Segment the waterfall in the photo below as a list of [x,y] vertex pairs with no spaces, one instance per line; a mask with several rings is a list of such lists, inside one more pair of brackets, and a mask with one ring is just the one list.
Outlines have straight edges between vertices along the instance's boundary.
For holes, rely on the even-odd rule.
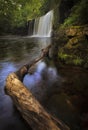
[[53,16],[53,10],[50,11],[45,15],[39,18],[35,19],[34,27],[33,36],[38,37],[50,37],[51,35],[52,30]]

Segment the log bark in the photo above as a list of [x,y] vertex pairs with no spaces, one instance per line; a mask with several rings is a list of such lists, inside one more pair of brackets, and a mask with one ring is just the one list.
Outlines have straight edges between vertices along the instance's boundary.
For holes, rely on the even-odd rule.
[[66,125],[49,114],[35,98],[28,88],[26,88],[22,82],[24,77],[27,73],[29,68],[29,65],[26,65],[24,66],[16,72],[14,73],[9,74],[6,80],[6,84],[5,89],[6,93],[13,99],[13,101],[17,108],[20,112],[22,116],[27,122],[31,127],[34,130],[69,130],[69,129]]

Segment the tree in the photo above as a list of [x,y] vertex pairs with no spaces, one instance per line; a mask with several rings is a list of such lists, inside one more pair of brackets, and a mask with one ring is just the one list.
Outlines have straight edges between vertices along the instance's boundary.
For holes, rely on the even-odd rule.
[[[1,8],[0,13],[0,30],[2,30],[4,32],[8,32],[8,30],[10,30],[16,27],[20,27],[25,25],[25,24],[29,19],[33,19],[39,16],[40,16],[41,12],[40,13],[40,8],[42,5],[44,0],[0,0],[0,10]],[[4,24],[4,29],[3,27]]]

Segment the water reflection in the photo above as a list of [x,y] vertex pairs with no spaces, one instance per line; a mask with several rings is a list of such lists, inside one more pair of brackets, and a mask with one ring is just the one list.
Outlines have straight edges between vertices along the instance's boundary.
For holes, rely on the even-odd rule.
[[34,43],[31,38],[30,40],[28,39],[21,39],[17,40],[19,39],[13,40],[7,40],[9,39],[5,40],[7,39],[3,40],[1,38],[0,43],[0,60],[6,60],[4,61],[9,60],[10,60],[14,62],[20,61],[24,59],[25,57],[29,55],[30,51],[31,53],[34,46],[36,47],[35,41]]
[[16,68],[14,64],[10,62],[6,62],[4,63],[0,63],[1,68],[0,69],[0,85],[3,87],[0,87],[1,94],[0,92],[1,96],[3,92],[4,94],[4,88],[3,88],[5,85],[5,80],[8,74],[16,71]]
[[25,76],[24,80],[24,84],[29,88],[30,88],[30,89],[36,98],[41,102],[47,97],[47,91],[50,89],[52,89],[53,85],[56,84],[59,86],[60,82],[60,77],[59,77],[55,68],[48,67],[45,62],[41,62],[37,64],[37,67],[35,72],[31,75],[29,74]]
[[[9,96],[5,95],[4,88],[5,84],[5,80],[8,74],[15,71],[19,68],[24,64],[28,62],[33,58],[32,55],[36,55],[36,46],[35,42],[31,39],[15,38],[8,38],[3,39],[0,39],[0,130],[8,130],[6,129],[13,130],[11,129],[15,130],[22,129],[29,130],[29,126],[27,129],[27,127],[18,113],[15,109],[12,102],[11,98]],[[37,47],[38,49],[38,44]],[[37,54],[38,56],[38,53]]]
[[[39,39],[35,38],[1,38],[0,41],[0,130],[8,130],[6,129],[13,130],[11,129],[16,130],[20,129],[25,130],[23,129],[27,130],[30,128],[27,128],[27,127],[18,113],[15,109],[12,102],[11,98],[9,96],[5,95],[4,89],[5,83],[6,78],[8,74],[15,71],[25,64],[25,63],[29,63],[32,59],[34,59],[40,55],[41,51],[41,49],[45,47],[50,44],[51,41],[50,38],[42,38],[44,39],[38,38]],[[53,86],[49,84],[56,81],[52,80],[53,78],[54,80],[56,76],[57,78],[56,70],[53,69],[55,68],[48,68],[46,64],[43,62],[41,62],[37,64],[35,72],[31,75],[30,74],[26,75],[25,80],[24,78],[24,83],[34,94],[38,99],[42,99],[44,97],[45,93],[47,90],[47,86]],[[49,78],[48,79],[48,74],[51,77]],[[40,93],[42,94],[39,94]]]
[[[84,98],[88,97],[88,91],[85,92],[85,88],[87,91],[88,85],[87,79],[88,75],[88,72],[81,70],[77,72],[74,68],[73,72],[71,68],[59,70],[60,76],[57,74],[57,70],[53,67],[51,67],[52,61],[53,60],[49,60],[47,64],[46,59],[44,59],[44,60],[36,64],[34,72],[31,73],[26,75],[23,82],[32,92],[37,99],[51,112],[55,114],[58,118],[62,119],[64,122],[70,126],[72,130],[80,130],[80,124],[79,126],[80,116],[80,111],[85,111],[84,115],[88,110],[87,101],[86,99],[85,104],[82,103]],[[51,42],[50,38],[24,38],[4,39],[0,39],[0,130],[20,130],[18,129],[25,130],[30,130],[30,128],[25,125],[25,123],[18,112],[13,105],[13,103],[10,97],[6,95],[5,95],[4,91],[5,81],[8,74],[17,70],[21,67],[26,63],[29,63],[33,58],[34,60],[37,56],[38,58],[41,53],[41,49],[45,47],[51,43]]]
[[44,48],[51,44],[51,38],[47,37],[49,38],[37,38],[37,42],[39,43],[41,48]]

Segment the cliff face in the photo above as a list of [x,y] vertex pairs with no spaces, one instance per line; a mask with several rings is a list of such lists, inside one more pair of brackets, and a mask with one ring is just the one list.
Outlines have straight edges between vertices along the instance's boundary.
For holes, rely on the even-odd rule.
[[73,0],[69,2],[69,0],[62,0],[60,6],[59,5],[60,17],[58,26],[54,32],[54,36],[55,38],[54,43],[55,41],[57,48],[58,46],[57,53],[57,59],[58,63],[73,65],[80,66],[86,68],[88,68],[88,26],[87,22],[88,20],[84,14],[84,13],[88,15],[87,12],[88,12],[87,7],[88,7],[88,3],[87,1],[79,0],[78,3]]
[[63,64],[67,64],[81,66],[85,68],[88,68],[88,25],[84,25],[86,26],[73,26],[63,29],[59,31],[57,39],[58,53],[58,58]]
[[[75,118],[76,116],[74,123],[76,121],[77,121],[77,125],[75,128],[75,124],[73,125],[70,121],[72,129],[75,130],[75,129],[80,130],[80,129],[87,130],[88,128],[88,100],[87,102],[88,96],[88,83],[86,78],[88,74],[87,70],[88,68],[88,2],[87,0],[83,1],[85,0],[62,0],[58,9],[59,13],[59,18],[57,24],[55,29],[54,27],[53,40],[53,57],[55,64],[59,71],[59,73],[64,79],[62,82],[62,87],[60,90],[59,94],[57,95],[51,94],[54,96],[53,97],[49,99],[54,101],[52,102],[55,103],[55,99],[56,97],[58,103],[57,110],[60,110],[61,104],[64,101],[61,101],[63,93],[65,94],[64,100],[65,99],[66,101],[67,97],[65,96],[68,96],[71,102],[70,103],[74,105],[79,114],[78,117],[78,122],[77,119],[77,112]],[[69,115],[70,111],[67,107],[68,113],[67,115],[66,106],[62,107],[65,108],[62,113],[66,112],[67,116],[66,122],[69,118]],[[75,113],[73,111],[71,115],[75,115]],[[54,105],[52,105],[56,108],[55,104]],[[72,116],[70,116],[73,118],[75,117]],[[86,74],[85,76],[85,72],[87,72]],[[65,101],[63,104],[65,105]],[[84,69],[85,67],[86,69],[86,70]],[[63,115],[60,116],[63,117]],[[71,122],[71,118],[70,119]]]

